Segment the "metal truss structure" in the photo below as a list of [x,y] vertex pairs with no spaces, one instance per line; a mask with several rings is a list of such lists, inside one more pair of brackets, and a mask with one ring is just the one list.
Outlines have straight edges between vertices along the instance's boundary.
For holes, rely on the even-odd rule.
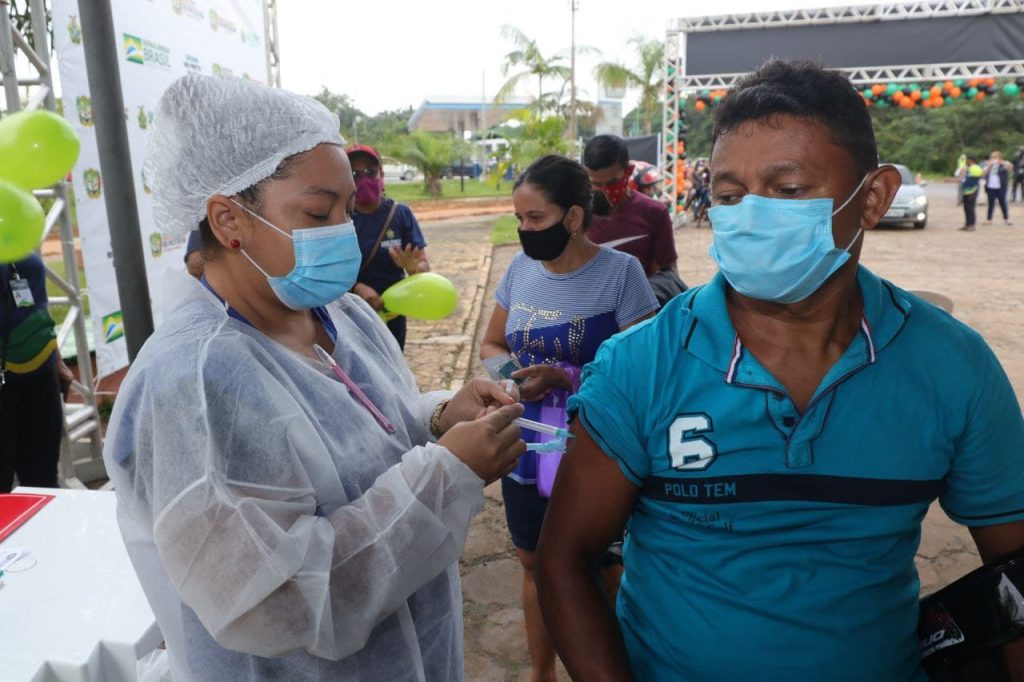
[[[65,294],[49,298],[50,305],[68,306],[69,310],[57,334],[58,347],[62,347],[69,335],[74,335],[80,379],[72,384],[72,390],[83,398],[82,404],[64,404],[65,432],[62,439],[59,472],[59,480],[65,487],[84,488],[80,475],[81,471],[94,472],[83,477],[89,480],[102,476],[102,456],[102,438],[86,332],[86,322],[83,306],[84,291],[78,279],[78,267],[70,218],[66,184],[62,181],[51,188],[34,192],[36,198],[53,201],[45,217],[44,241],[55,229],[59,232],[65,273],[64,277],[47,266],[45,276]],[[32,42],[13,28],[9,17],[7,0],[0,0],[0,68],[8,115],[22,109],[19,87],[32,88],[32,95],[24,108],[28,110],[43,108],[56,112],[57,108],[53,92],[45,0],[30,0]],[[36,74],[27,78],[18,77],[15,67],[15,51],[20,52],[31,65]],[[84,440],[87,445],[87,455],[76,460],[73,445]]]
[[266,38],[269,86],[281,87],[278,17],[278,0],[266,0],[264,6],[265,30]]
[[[997,14],[1024,13],[1024,0],[909,0],[877,5],[770,11],[757,13],[679,18],[670,23],[665,42],[666,67],[663,135],[666,140],[671,136],[685,145],[685,136],[679,129],[679,121],[687,96],[698,90],[729,89],[743,73],[687,75],[685,60],[687,34],[691,33],[871,22]],[[900,65],[840,68],[835,69],[847,74],[854,86],[881,83],[902,83],[977,78],[1016,78],[1024,76],[1024,60]],[[681,198],[677,192],[677,166],[681,158],[676,146],[666,144],[664,162],[665,190],[672,198],[677,212],[681,212]]]

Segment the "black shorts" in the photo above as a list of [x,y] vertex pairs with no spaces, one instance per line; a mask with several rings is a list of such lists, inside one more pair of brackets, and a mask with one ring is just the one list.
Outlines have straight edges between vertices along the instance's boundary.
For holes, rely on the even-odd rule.
[[[519,483],[507,476],[502,481],[502,492],[507,523],[514,546],[518,549],[529,552],[535,552],[549,499],[540,495],[536,485]],[[612,544],[605,553],[602,562],[602,566],[619,565],[623,563],[622,559],[621,540]]]

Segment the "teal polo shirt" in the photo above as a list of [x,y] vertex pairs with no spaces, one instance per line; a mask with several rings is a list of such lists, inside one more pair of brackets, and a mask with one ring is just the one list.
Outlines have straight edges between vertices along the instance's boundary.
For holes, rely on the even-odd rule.
[[970,527],[1024,520],[1024,420],[1009,380],[981,336],[946,313],[860,268],[857,279],[865,303],[861,329],[800,414],[780,383],[741,344],[726,310],[726,280],[721,276],[672,300],[657,317],[608,340],[584,371],[582,389],[568,407],[640,492],[628,524],[624,554],[626,569],[616,609],[634,672],[639,680],[892,682],[924,681],[916,635],[919,583],[914,563],[922,519],[935,498],[953,519]]

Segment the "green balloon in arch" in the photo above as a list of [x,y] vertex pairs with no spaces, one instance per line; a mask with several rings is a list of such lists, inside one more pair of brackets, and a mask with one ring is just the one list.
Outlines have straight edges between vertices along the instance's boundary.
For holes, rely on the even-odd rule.
[[1015,97],[1019,95],[1021,91],[1021,87],[1015,83],[1011,82],[1005,84],[1003,88],[1003,93],[1008,96]]
[[39,203],[30,192],[10,182],[0,181],[0,263],[11,263],[25,258],[39,246],[44,228],[44,213]]
[[78,135],[64,118],[52,112],[44,110],[34,110],[14,113],[0,120],[0,178],[27,189],[39,189],[51,186],[64,178],[71,170],[78,157],[80,146]]
[[912,91],[919,91],[921,90],[921,86],[917,83],[911,83],[909,86],[909,90]]
[[866,88],[861,93],[864,98],[870,100],[874,98],[874,94],[871,88]]
[[876,102],[875,107],[879,109],[884,109],[888,107],[889,105],[887,101],[883,99],[881,99]]

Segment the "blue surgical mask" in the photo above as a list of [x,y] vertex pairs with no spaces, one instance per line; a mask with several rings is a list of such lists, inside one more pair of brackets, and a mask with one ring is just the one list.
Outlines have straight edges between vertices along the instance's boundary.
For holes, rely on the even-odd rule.
[[361,262],[361,254],[353,222],[323,227],[295,229],[290,235],[249,209],[235,202],[239,206],[259,220],[292,241],[296,265],[287,275],[279,277],[271,276],[242,249],[241,252],[267,279],[271,288],[281,303],[293,310],[313,309],[335,301],[351,289],[356,280]]
[[752,298],[786,304],[796,303],[809,297],[849,260],[849,250],[861,235],[861,229],[844,249],[836,248],[832,228],[832,218],[844,209],[859,192],[866,180],[866,175],[848,199],[833,211],[833,200],[829,198],[802,200],[768,198],[748,193],[737,205],[715,206],[708,211],[713,230],[713,241],[709,253],[731,286],[740,293]]

